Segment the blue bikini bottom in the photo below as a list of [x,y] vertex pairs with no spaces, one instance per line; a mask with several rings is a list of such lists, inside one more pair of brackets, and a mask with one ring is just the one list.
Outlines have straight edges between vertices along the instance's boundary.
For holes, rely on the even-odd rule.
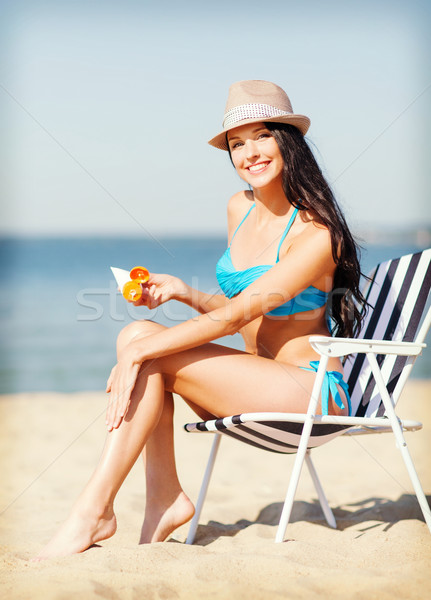
[[[338,385],[344,391],[348,405],[348,416],[351,416],[351,402],[347,383],[343,379],[342,373],[335,371],[326,371],[324,377],[321,394],[322,415],[328,415],[329,394],[331,394],[333,399],[338,407],[341,409],[345,409],[345,407],[338,389]],[[311,368],[305,367],[299,367],[300,369],[317,372],[319,364],[318,360],[309,362]]]

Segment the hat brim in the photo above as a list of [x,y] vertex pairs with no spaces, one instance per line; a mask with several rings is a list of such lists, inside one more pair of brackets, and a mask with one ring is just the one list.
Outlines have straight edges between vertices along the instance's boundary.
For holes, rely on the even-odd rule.
[[226,140],[226,136],[227,132],[240,126],[255,122],[276,122],[290,124],[298,128],[304,136],[309,128],[311,122],[309,118],[303,115],[293,114],[285,115],[267,118],[252,118],[239,121],[216,136],[211,139],[208,143],[216,148],[228,151],[228,146]]

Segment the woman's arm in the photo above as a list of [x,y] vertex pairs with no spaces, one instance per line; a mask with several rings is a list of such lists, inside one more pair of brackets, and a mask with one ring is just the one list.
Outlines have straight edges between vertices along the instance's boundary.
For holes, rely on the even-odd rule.
[[228,299],[223,294],[210,294],[203,292],[184,284],[184,289],[183,293],[175,298],[193,308],[203,314],[207,313],[224,306],[228,303]]
[[166,274],[159,274],[151,273],[149,280],[143,287],[143,293],[141,298],[133,304],[137,306],[146,306],[151,309],[158,307],[161,304],[173,299],[181,302],[193,308],[201,313],[206,313],[225,305],[227,300],[222,294],[210,294],[202,292],[188,285],[177,277]]
[[131,361],[141,363],[145,360],[186,350],[211,341],[223,336],[233,334],[240,330],[243,326],[293,298],[309,286],[326,279],[331,281],[335,267],[332,256],[330,235],[326,229],[313,228],[314,230],[302,236],[279,262],[239,294],[231,299],[223,298],[223,304],[194,318],[142,339],[131,342],[126,350]]

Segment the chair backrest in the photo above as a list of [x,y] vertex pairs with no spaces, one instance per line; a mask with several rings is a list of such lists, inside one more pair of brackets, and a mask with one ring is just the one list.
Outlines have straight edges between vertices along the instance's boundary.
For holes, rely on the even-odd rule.
[[[431,248],[420,252],[411,254],[379,264],[370,275],[370,279],[365,286],[365,296],[370,305],[357,338],[391,340],[413,342],[423,342],[431,323],[431,306],[423,320],[423,316],[428,302],[431,283]],[[368,363],[365,354],[349,356],[344,366],[345,379],[348,383],[352,402],[352,414],[356,416],[380,416],[384,414],[384,408]],[[414,359],[392,355],[379,355],[378,362],[387,388],[396,404],[413,365]]]

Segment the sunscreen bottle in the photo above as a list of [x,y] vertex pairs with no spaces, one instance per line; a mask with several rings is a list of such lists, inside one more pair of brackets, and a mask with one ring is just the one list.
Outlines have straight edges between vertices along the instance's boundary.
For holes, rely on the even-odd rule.
[[135,302],[142,297],[142,289],[141,284],[147,283],[149,279],[149,273],[147,269],[141,266],[138,266],[133,268],[130,272],[130,276],[131,280],[125,283],[122,290],[123,297],[130,302]]

